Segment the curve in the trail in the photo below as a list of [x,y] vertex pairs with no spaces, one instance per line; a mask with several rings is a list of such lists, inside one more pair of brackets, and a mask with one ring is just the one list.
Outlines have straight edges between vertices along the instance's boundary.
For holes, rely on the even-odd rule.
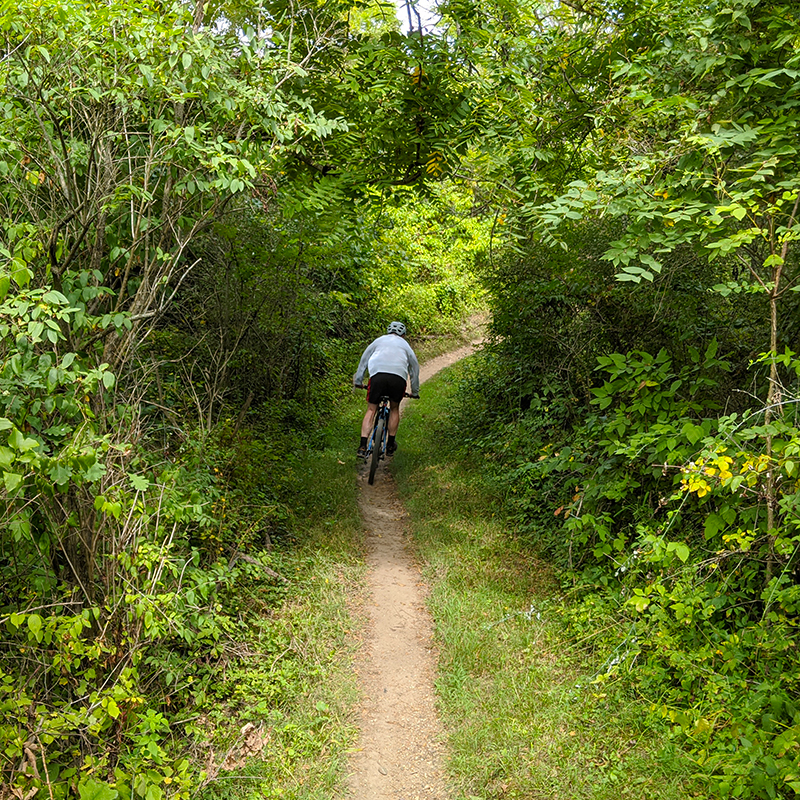
[[[372,486],[368,485],[365,473],[360,476],[360,505],[366,540],[368,572],[367,578],[369,625],[358,667],[362,696],[359,746],[351,759],[348,797],[357,800],[442,800],[447,797],[443,752],[443,730],[436,710],[433,684],[436,661],[433,643],[433,626],[425,604],[425,584],[406,546],[405,514],[389,470],[382,465]],[[478,342],[425,363],[421,369],[421,382],[473,352]]]

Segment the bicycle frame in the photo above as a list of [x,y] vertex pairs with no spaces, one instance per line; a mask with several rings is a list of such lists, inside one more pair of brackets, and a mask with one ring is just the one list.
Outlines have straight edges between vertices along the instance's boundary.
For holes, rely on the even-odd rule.
[[390,411],[389,396],[383,396],[380,400],[376,411],[371,434],[368,441],[367,448],[367,459],[369,459],[376,445],[375,438],[379,422],[382,418],[384,422],[382,433],[381,441],[377,443],[379,458],[383,458],[385,452],[388,439],[388,426]]

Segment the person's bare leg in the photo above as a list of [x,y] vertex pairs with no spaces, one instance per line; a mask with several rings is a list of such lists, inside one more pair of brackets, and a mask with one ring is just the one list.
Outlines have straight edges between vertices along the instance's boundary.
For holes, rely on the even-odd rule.
[[399,427],[400,415],[399,408],[401,404],[390,401],[390,411],[388,423],[388,434],[391,436],[395,436]]
[[[361,437],[369,437],[371,433],[374,421],[375,414],[377,410],[377,404],[368,403],[368,407],[362,422],[361,433]],[[391,428],[391,416],[390,418],[390,430]]]

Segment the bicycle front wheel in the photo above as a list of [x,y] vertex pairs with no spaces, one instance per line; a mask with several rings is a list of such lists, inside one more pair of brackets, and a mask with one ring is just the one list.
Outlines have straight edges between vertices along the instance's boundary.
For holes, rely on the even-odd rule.
[[376,425],[373,441],[373,445],[370,463],[368,482],[371,486],[374,482],[374,478],[381,455],[383,444],[385,420],[380,418]]

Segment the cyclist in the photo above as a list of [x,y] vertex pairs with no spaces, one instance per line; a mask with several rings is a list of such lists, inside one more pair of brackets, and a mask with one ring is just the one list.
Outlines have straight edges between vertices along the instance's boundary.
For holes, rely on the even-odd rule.
[[410,380],[412,397],[419,398],[419,366],[415,353],[405,339],[406,327],[402,322],[394,321],[389,324],[386,334],[374,340],[364,351],[353,379],[354,388],[362,388],[365,371],[370,375],[367,399],[368,407],[362,422],[360,444],[356,454],[361,457],[366,456],[367,442],[381,397],[388,396],[390,401],[390,410],[388,430],[387,455],[393,455],[397,447],[395,439],[399,424],[399,405],[405,394],[406,384]]

